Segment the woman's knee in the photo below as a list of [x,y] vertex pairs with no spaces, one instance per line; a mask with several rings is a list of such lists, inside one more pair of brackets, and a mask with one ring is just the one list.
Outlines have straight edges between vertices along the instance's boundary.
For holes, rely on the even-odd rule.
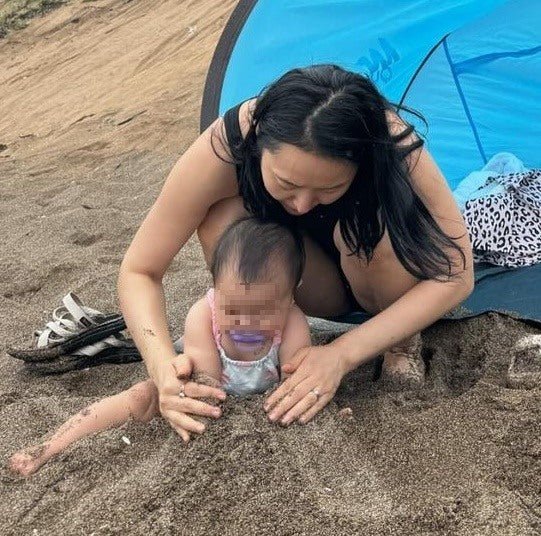
[[362,307],[372,314],[376,314],[390,306],[414,286],[418,281],[402,266],[395,253],[393,247],[387,234],[385,233],[375,248],[370,262],[368,262],[362,251],[358,256],[352,253],[342,237],[338,223],[335,228],[333,237],[336,248],[341,252],[341,268],[350,285],[353,294]]
[[232,223],[242,218],[249,215],[243,204],[242,197],[235,197],[224,199],[211,206],[205,218],[199,226],[197,230],[197,234],[202,247],[207,265],[210,263],[216,242],[227,227]]
[[335,316],[349,312],[351,308],[348,296],[337,265],[333,259],[313,240],[304,235],[304,244],[306,255],[306,262],[302,278],[302,284],[295,290],[295,301],[304,313],[313,316]]

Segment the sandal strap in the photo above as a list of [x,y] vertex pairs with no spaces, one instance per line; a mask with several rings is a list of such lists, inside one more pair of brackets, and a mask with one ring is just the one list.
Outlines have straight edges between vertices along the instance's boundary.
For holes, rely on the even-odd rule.
[[60,337],[68,337],[74,334],[73,329],[69,329],[70,326],[65,326],[58,322],[50,322],[52,321],[46,323],[46,328]]
[[48,346],[50,337],[52,332],[48,329],[46,329],[42,331],[36,330],[34,333],[35,338],[37,338],[36,345],[37,348],[42,348]]
[[54,321],[58,321],[67,316],[69,313],[65,307],[63,306],[59,306],[61,307],[58,307],[53,310],[52,317]]
[[[57,323],[51,322],[47,322],[47,328],[42,331],[36,330],[35,335],[38,338],[36,346],[40,348],[48,346],[52,342],[59,342],[70,336],[73,336],[77,331],[75,324],[71,323],[74,327],[71,331],[65,329]],[[104,339],[83,347],[74,352],[75,355],[80,354],[90,356],[94,355],[107,347],[115,347],[119,348],[131,345],[121,333],[110,335]]]
[[[70,292],[62,299],[63,305],[54,309],[52,316],[54,321],[48,321],[44,330],[35,330],[34,335],[37,339],[36,348],[47,347],[49,344],[61,342],[83,330],[98,325],[96,318],[105,316],[99,311],[83,305],[83,303],[75,293]],[[108,346],[117,346],[122,345],[121,339],[117,339],[112,334],[107,340],[108,344],[103,345],[99,343],[95,343],[86,347],[82,355],[93,355]]]
[[116,335],[112,335],[104,339],[95,343],[78,349],[71,354],[74,355],[79,355],[92,356],[97,354],[103,350],[108,347],[114,347],[119,348],[127,346],[131,346],[126,341],[119,338],[118,339]]
[[72,329],[67,329],[58,322],[48,322],[45,329],[41,330],[35,330],[34,335],[36,342],[36,347],[39,348],[47,347],[52,342],[56,343],[61,342],[74,335],[77,331],[74,323],[70,323],[74,326]]
[[75,293],[69,292],[62,300],[63,303],[66,309],[77,323],[83,327],[87,328],[96,325],[95,316],[104,316],[101,312],[83,305],[81,301]]

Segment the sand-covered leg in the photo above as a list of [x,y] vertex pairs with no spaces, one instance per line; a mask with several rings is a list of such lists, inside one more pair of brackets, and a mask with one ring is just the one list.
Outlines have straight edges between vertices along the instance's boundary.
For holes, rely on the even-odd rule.
[[384,355],[384,360],[382,370],[381,382],[386,388],[397,389],[420,387],[424,382],[425,368],[423,359],[421,353],[421,337],[419,333],[412,337],[389,349]]
[[127,390],[113,396],[105,398],[85,408],[73,416],[56,431],[51,439],[37,445],[17,452],[10,458],[8,465],[11,471],[26,477],[35,472],[50,459],[64,450],[72,444],[82,438],[123,424],[131,418],[138,421],[148,422],[158,413],[158,395],[156,387],[150,379],[139,383]]

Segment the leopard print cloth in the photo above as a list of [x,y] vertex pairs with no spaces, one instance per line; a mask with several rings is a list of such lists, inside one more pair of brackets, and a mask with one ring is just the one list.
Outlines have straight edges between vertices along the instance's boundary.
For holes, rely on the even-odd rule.
[[504,192],[471,199],[466,202],[463,213],[468,229],[473,248],[475,262],[488,262],[499,266],[516,267],[527,266],[541,262],[541,170],[531,170],[529,171],[492,177],[488,179],[483,188],[495,182],[504,187]]

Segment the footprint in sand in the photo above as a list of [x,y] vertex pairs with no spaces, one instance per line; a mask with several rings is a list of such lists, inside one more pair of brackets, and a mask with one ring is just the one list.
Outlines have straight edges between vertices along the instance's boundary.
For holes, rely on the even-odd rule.
[[507,373],[507,385],[512,388],[519,389],[530,389],[541,386],[541,335],[528,335],[521,338],[515,346],[515,352],[511,360]]
[[100,233],[95,234],[89,233],[82,231],[76,231],[70,235],[69,239],[72,244],[80,246],[89,246],[95,243],[100,240],[104,235]]
[[98,141],[93,143],[91,143],[80,147],[76,150],[83,151],[95,151],[103,149],[108,147],[110,143],[102,141]]
[[39,193],[39,198],[35,200],[37,205],[43,207],[49,206],[52,200],[58,195],[64,192],[66,187],[61,186],[59,187],[55,187],[51,188]]
[[20,271],[12,270],[9,284],[2,294],[3,297],[10,299],[24,299],[41,291],[41,289],[49,284],[58,285],[64,285],[72,273],[77,267],[76,263],[64,262],[51,267],[40,267],[35,269]]
[[24,297],[27,295],[32,295],[40,291],[42,287],[42,282],[32,282],[30,283],[22,284],[14,283],[12,287],[3,293],[3,297],[9,299],[13,298]]
[[19,400],[21,396],[18,392],[14,391],[10,391],[12,392],[8,392],[0,394],[0,410],[9,405],[14,403]]

